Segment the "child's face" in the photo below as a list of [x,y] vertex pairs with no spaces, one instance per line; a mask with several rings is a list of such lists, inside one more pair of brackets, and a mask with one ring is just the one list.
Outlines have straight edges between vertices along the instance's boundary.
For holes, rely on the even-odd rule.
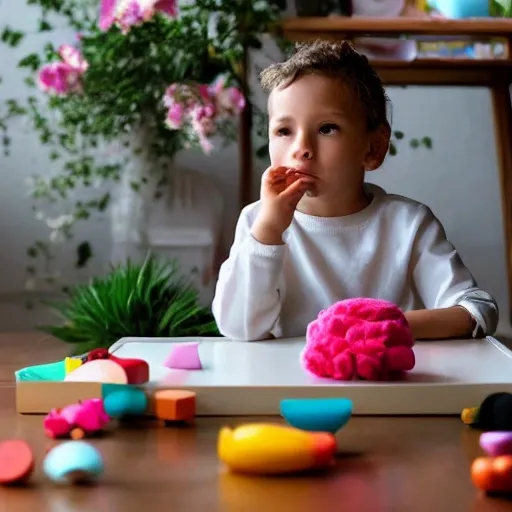
[[316,196],[334,196],[347,187],[360,187],[370,149],[370,135],[366,127],[366,120],[362,106],[350,88],[338,80],[318,75],[307,75],[300,78],[284,89],[273,90],[269,99],[269,148],[271,165],[290,167],[314,176],[316,185],[309,195]]

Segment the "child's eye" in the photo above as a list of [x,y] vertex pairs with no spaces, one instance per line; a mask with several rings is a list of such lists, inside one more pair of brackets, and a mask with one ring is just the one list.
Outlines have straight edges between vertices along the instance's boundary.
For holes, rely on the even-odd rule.
[[319,130],[321,134],[326,135],[330,135],[336,133],[340,131],[340,127],[338,125],[334,124],[326,124],[321,126],[320,130]]
[[284,128],[279,128],[276,132],[277,135],[280,136],[286,136],[290,135],[290,130],[287,128],[286,128],[282,127]]

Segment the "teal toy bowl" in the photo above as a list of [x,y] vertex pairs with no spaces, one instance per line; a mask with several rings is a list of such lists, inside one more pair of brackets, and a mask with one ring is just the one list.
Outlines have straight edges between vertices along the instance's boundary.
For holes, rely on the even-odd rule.
[[280,410],[281,414],[290,426],[306,431],[321,432],[326,432],[334,434],[344,427],[351,417],[353,409],[353,404],[351,400],[344,398],[302,399],[291,399],[283,399],[280,404]]

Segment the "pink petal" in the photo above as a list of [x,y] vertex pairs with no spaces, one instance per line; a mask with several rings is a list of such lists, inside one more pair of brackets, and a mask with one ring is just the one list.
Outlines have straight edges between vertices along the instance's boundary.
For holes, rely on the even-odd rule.
[[99,28],[103,31],[107,31],[111,27],[114,22],[114,15],[116,4],[116,0],[101,0],[100,8],[99,23]]
[[78,84],[78,73],[65,63],[57,62],[59,63],[51,63],[44,66],[41,69],[38,76],[39,84],[43,91],[56,94],[65,94],[75,89]]
[[176,103],[169,108],[167,116],[166,121],[167,126],[171,129],[178,129],[182,126],[184,119],[184,115],[185,111],[182,105]]
[[58,52],[64,62],[74,69],[81,72],[85,72],[88,67],[88,63],[83,59],[79,50],[74,47],[70,45],[61,45]]

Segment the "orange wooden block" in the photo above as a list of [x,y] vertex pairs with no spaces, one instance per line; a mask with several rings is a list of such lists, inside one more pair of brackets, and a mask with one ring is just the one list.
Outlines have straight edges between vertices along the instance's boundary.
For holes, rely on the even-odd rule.
[[159,390],[154,393],[155,414],[158,419],[169,421],[182,421],[194,419],[196,410],[196,393],[184,390],[169,390]]

